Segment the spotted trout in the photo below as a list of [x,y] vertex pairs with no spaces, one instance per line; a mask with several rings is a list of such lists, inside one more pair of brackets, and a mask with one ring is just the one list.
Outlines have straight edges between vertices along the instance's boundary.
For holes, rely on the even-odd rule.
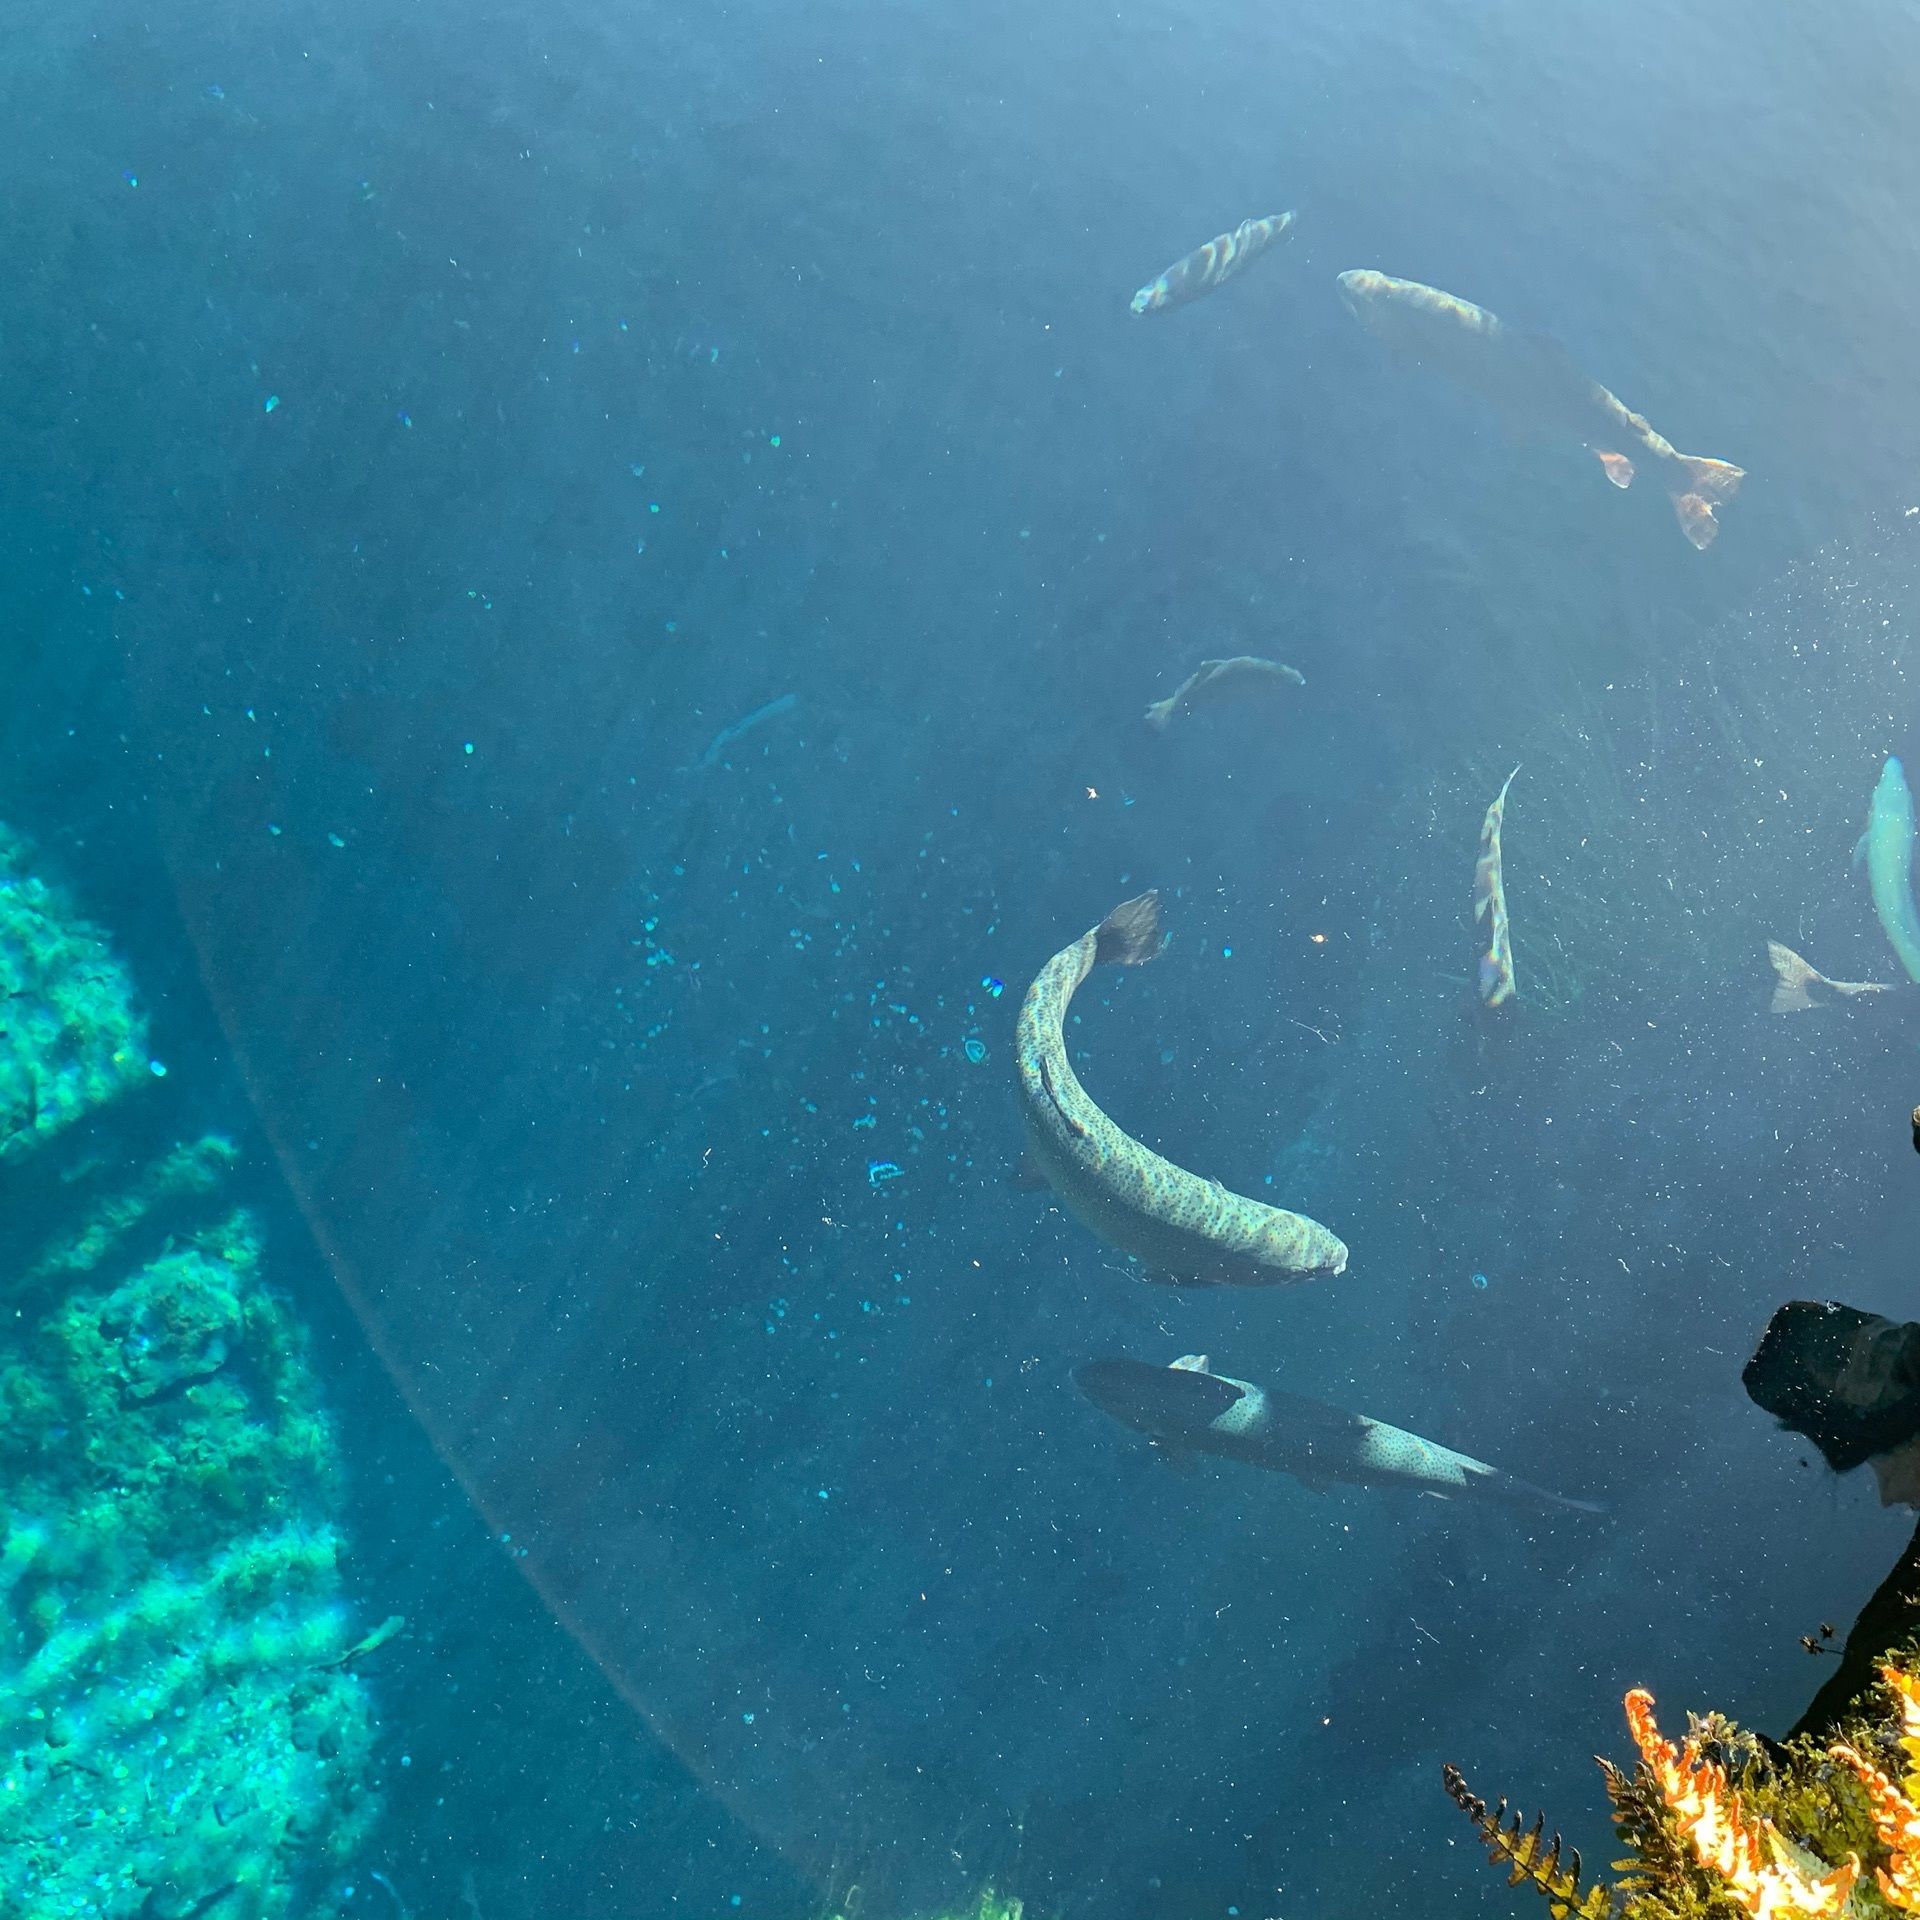
[[1233,231],[1220,235],[1184,256],[1134,294],[1130,310],[1137,316],[1181,305],[1203,296],[1240,272],[1262,252],[1289,233],[1296,216],[1292,211],[1244,220]]
[[1348,1249],[1328,1229],[1311,1219],[1234,1193],[1163,1158],[1124,1132],[1087,1096],[1068,1059],[1062,1023],[1075,993],[1097,964],[1140,965],[1152,960],[1162,947],[1156,892],[1127,901],[1045,964],[1026,993],[1015,1034],[1018,1094],[1032,1161],[1070,1212],[1097,1236],[1138,1263],[1149,1280],[1183,1286],[1280,1284],[1345,1271]]
[[1205,1355],[1191,1355],[1160,1368],[1129,1359],[1096,1360],[1074,1369],[1075,1385],[1108,1417],[1146,1436],[1168,1460],[1178,1465],[1197,1452],[1211,1454],[1291,1476],[1305,1486],[1323,1490],[1335,1484],[1403,1488],[1445,1498],[1459,1495],[1527,1508],[1559,1508],[1598,1514],[1600,1506],[1549,1491],[1405,1430],[1303,1396],[1216,1374]]
[[1304,686],[1304,677],[1296,668],[1259,657],[1243,656],[1202,661],[1197,669],[1169,696],[1148,706],[1144,720],[1157,731],[1164,731],[1176,716],[1190,713],[1198,705],[1282,685]]
[[1682,454],[1642,417],[1578,368],[1556,340],[1504,324],[1492,312],[1435,288],[1368,269],[1339,274],[1341,294],[1350,311],[1375,335],[1411,357],[1434,365],[1530,428],[1577,442],[1595,454],[1611,484],[1625,490],[1636,476],[1635,457],[1648,462],[1672,500],[1681,529],[1696,550],[1708,547],[1718,534],[1717,506],[1735,495],[1746,471],[1721,460]]

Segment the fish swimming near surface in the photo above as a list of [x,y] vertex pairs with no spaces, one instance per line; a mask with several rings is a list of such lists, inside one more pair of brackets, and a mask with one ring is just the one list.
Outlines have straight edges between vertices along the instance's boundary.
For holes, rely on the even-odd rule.
[[1164,1368],[1120,1358],[1093,1361],[1075,1369],[1073,1378],[1082,1393],[1107,1416],[1144,1435],[1177,1465],[1196,1453],[1207,1453],[1283,1473],[1314,1489],[1339,1484],[1403,1488],[1445,1497],[1457,1495],[1523,1507],[1602,1512],[1597,1505],[1556,1494],[1402,1429],[1298,1395],[1215,1374],[1206,1355],[1189,1355]]
[[1291,210],[1279,214],[1244,220],[1232,232],[1221,234],[1185,256],[1135,293],[1130,307],[1135,316],[1170,308],[1198,299],[1242,271],[1248,263],[1290,232],[1296,217]]
[[1478,987],[1481,1000],[1489,1007],[1500,1007],[1516,993],[1516,982],[1502,870],[1502,834],[1504,807],[1517,766],[1509,776],[1483,819],[1473,885],[1474,921],[1489,920],[1489,946],[1479,963]]
[[1830,979],[1811,966],[1802,956],[1778,942],[1768,940],[1767,949],[1775,980],[1770,1009],[1774,1013],[1788,1013],[1828,1006],[1865,995],[1888,992],[1894,989],[1883,983],[1846,982]]
[[1068,1059],[1062,1023],[1075,993],[1096,964],[1144,965],[1162,948],[1156,892],[1127,901],[1045,964],[1026,993],[1016,1028],[1017,1089],[1032,1163],[1071,1213],[1100,1238],[1140,1263],[1144,1278],[1182,1286],[1277,1284],[1344,1272],[1348,1250],[1334,1234],[1312,1219],[1240,1195],[1165,1160],[1120,1129],[1086,1094]]
[[1891,946],[1910,979],[1920,983],[1920,906],[1916,905],[1912,881],[1916,829],[1914,803],[1900,759],[1889,756],[1873,795],[1867,829],[1861,843],[1875,910]]
[[1717,507],[1735,496],[1746,471],[1725,461],[1683,454],[1609,390],[1583,373],[1556,340],[1504,324],[1492,312],[1438,289],[1371,270],[1353,270],[1337,276],[1347,308],[1375,335],[1409,356],[1437,366],[1529,428],[1575,441],[1593,451],[1612,485],[1627,489],[1636,475],[1636,459],[1646,462],[1670,495],[1682,531],[1697,550],[1707,548],[1718,534]]
[[1195,706],[1285,685],[1304,686],[1304,676],[1292,667],[1253,656],[1206,660],[1169,696],[1148,706],[1145,713],[1146,722],[1157,730],[1165,730],[1176,716],[1191,712]]

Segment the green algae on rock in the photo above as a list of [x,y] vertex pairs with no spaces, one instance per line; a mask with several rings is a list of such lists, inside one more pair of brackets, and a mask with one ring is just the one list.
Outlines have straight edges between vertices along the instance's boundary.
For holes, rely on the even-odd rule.
[[[370,1783],[374,1725],[367,1685],[343,1658],[368,1623],[349,1614],[341,1576],[341,1461],[298,1319],[264,1279],[259,1224],[223,1194],[236,1155],[228,1141],[211,1135],[75,1188],[68,1213],[38,1220],[40,1243],[0,1239],[0,1457],[8,1495],[0,1516],[0,1887],[9,1920],[181,1920],[203,1912],[225,1920],[327,1919],[378,1808]],[[57,892],[18,870],[19,844],[0,831],[1,1153],[19,1158],[67,1123],[88,1116],[110,1152],[115,1098],[154,1077],[129,979],[102,939],[75,919]]]
[[128,975],[102,934],[75,917],[61,892],[28,870],[24,842],[0,825],[0,1160],[20,1157],[79,1118],[101,1109],[154,1072],[143,1019]]

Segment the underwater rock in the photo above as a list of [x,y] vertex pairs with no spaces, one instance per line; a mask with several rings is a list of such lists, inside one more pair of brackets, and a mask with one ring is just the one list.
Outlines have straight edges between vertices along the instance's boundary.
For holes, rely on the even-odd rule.
[[[208,1137],[112,1181],[90,1180],[36,1250],[10,1221],[0,1266],[0,1468],[7,1490],[0,1532],[0,1883],[9,1920],[82,1914],[125,1920],[213,1913],[225,1920],[334,1915],[340,1877],[379,1811],[370,1781],[374,1722],[368,1690],[346,1656],[363,1624],[350,1617],[341,1578],[341,1463],[298,1320],[265,1282],[258,1224],[219,1192],[235,1155],[229,1142]],[[18,1154],[82,1116],[110,1143],[114,1098],[153,1076],[127,974],[53,890],[12,870],[18,844],[0,832],[0,988],[34,1001],[30,1019],[14,1022],[1,1002],[0,1112],[6,1084],[36,1087],[36,1119],[8,1135],[0,1153]],[[136,1230],[163,1206],[193,1236],[160,1244]]]

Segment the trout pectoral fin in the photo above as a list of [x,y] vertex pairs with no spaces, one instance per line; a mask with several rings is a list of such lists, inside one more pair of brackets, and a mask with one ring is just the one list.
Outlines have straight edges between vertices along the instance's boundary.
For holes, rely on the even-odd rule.
[[1159,1458],[1170,1470],[1183,1475],[1192,1475],[1196,1469],[1195,1458],[1191,1452],[1165,1440],[1154,1438],[1148,1443]]
[[1078,1138],[1091,1138],[1090,1128],[1066,1111],[1053,1085],[1046,1061],[1042,1059],[1039,1064],[1039,1072],[1042,1086],[1050,1103],[1064,1126]]
[[1595,453],[1603,467],[1607,478],[1615,487],[1623,490],[1629,487],[1635,475],[1635,468],[1627,457],[1619,453],[1595,448]]
[[1035,1192],[1048,1190],[1052,1183],[1030,1151],[1024,1151],[1010,1177],[1015,1188],[1022,1191]]

